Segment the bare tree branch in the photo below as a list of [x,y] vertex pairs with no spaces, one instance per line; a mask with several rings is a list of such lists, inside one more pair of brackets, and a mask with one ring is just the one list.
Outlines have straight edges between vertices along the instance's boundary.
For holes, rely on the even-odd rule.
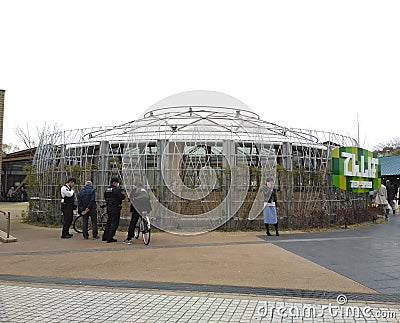
[[26,124],[26,129],[20,127],[14,128],[14,132],[17,136],[22,142],[25,146],[26,149],[37,147],[43,138],[48,135],[56,132],[60,131],[60,125],[56,123],[46,123],[41,127],[35,124],[34,131],[31,130],[28,124]]
[[400,149],[400,137],[396,138],[394,138],[385,142],[383,142],[379,144],[375,147],[375,151],[384,155],[395,155],[399,153]]

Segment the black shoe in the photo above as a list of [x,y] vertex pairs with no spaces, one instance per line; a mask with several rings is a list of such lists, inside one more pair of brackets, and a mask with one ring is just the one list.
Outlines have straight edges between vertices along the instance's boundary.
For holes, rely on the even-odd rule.
[[117,239],[110,239],[112,240],[107,240],[107,243],[110,243],[117,242]]
[[268,236],[272,236],[273,235],[269,232],[266,232],[267,237]]
[[276,236],[280,236],[281,235],[277,232],[276,231]]
[[107,241],[107,237],[106,239],[103,235],[102,240],[103,241]]
[[69,239],[72,237],[68,235],[64,235],[66,236],[61,236],[62,239]]
[[94,239],[92,240],[96,240],[100,238],[97,236],[92,238]]
[[87,238],[89,237],[84,237],[85,240],[89,239]]
[[68,233],[66,236],[74,237],[73,236],[73,234]]

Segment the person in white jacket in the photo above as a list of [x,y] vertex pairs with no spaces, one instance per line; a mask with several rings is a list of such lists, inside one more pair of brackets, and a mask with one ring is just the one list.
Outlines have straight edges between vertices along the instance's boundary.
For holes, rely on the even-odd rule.
[[75,197],[73,188],[76,182],[76,178],[69,178],[67,184],[61,187],[61,209],[63,213],[63,226],[61,238],[65,239],[67,238],[71,238],[73,235],[68,232],[72,223],[73,217],[73,211],[75,208]]
[[386,218],[387,220],[388,218],[389,211],[391,208],[387,199],[387,190],[385,185],[381,184],[381,187],[376,191],[375,198],[375,204],[376,204],[380,207],[381,207]]

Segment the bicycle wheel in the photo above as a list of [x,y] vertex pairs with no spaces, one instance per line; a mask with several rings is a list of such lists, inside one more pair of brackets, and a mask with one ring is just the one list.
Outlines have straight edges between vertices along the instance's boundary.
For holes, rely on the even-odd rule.
[[73,226],[74,230],[78,233],[82,233],[83,232],[82,228],[83,230],[83,224],[82,215],[80,215],[74,219]]
[[107,212],[105,212],[99,216],[98,219],[98,227],[100,231],[100,228],[103,232],[104,231],[107,223],[108,216]]
[[[78,233],[82,233],[83,231],[83,217],[82,215],[78,215],[80,216],[76,217],[73,223],[73,226],[74,230]],[[92,228],[92,225],[90,217],[89,216],[88,223],[88,230],[89,232]]]
[[151,226],[150,221],[148,217],[149,216],[145,216],[142,221],[142,236],[144,244],[147,245],[150,243],[151,231]]
[[139,218],[137,223],[134,229],[134,238],[137,239],[139,238],[139,233],[140,235],[142,221],[141,218]]

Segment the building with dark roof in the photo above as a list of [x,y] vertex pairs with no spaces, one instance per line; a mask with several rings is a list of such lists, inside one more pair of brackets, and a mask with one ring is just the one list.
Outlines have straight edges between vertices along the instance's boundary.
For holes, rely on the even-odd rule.
[[26,166],[31,165],[35,154],[36,148],[32,148],[24,150],[15,152],[8,154],[3,158],[2,163],[1,186],[2,197],[4,198],[8,190],[13,186],[15,191],[15,196],[18,196],[18,193],[22,187],[25,183],[27,175],[27,171]]
[[388,156],[382,157],[380,158],[381,162],[381,172],[382,180],[386,180],[389,179],[394,186],[399,187],[400,185],[400,155],[396,155],[394,156]]

